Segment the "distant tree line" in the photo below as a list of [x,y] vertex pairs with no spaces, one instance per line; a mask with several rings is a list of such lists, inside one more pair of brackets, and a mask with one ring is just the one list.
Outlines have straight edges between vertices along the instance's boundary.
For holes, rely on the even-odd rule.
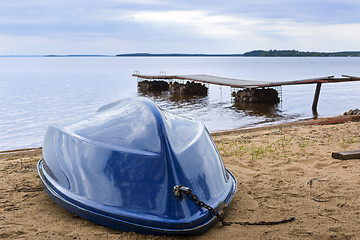
[[261,50],[256,50],[248,52],[247,52],[243,54],[243,56],[260,57],[308,57],[306,56],[313,57],[349,57],[347,56],[356,57],[360,57],[360,51],[354,51],[332,52],[312,52],[306,51],[306,52],[294,50],[267,50],[269,51]]

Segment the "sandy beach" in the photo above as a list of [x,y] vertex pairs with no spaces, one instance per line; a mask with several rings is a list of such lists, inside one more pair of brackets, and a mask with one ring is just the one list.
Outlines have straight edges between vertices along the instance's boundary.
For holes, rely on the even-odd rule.
[[[231,131],[212,134],[226,167],[236,176],[238,183],[238,190],[225,217],[225,221],[276,221],[291,217],[297,218],[294,222],[271,226],[246,226],[234,225],[223,227],[219,223],[202,236],[186,237],[188,239],[354,239],[360,239],[360,159],[340,160],[331,157],[332,152],[360,150],[360,122],[355,122],[321,125],[293,124],[253,129]],[[0,160],[0,238],[17,239],[179,239],[184,237],[148,236],[114,230],[77,217],[55,204],[42,188],[36,169],[37,162],[41,157],[41,148],[15,151],[1,152]]]

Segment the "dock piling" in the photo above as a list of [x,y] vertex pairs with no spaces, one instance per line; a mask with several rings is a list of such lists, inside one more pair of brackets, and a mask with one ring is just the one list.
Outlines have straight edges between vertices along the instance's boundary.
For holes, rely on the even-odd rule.
[[317,111],[317,107],[320,93],[321,88],[321,84],[323,83],[319,82],[317,84],[315,93],[312,107],[312,111],[315,117],[316,116],[318,115]]

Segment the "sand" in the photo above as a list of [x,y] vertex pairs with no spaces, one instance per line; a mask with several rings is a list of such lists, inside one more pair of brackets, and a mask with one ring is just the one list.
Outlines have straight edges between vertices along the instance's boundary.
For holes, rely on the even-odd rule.
[[[349,122],[339,124],[314,126],[290,125],[250,130],[241,130],[214,134],[213,138],[218,147],[227,168],[234,173],[238,181],[238,190],[225,217],[225,221],[275,221],[290,217],[296,217],[295,222],[272,226],[246,226],[234,225],[225,227],[215,226],[202,236],[185,238],[207,239],[360,239],[360,159],[340,160],[332,158],[330,153],[339,151],[360,150],[360,122]],[[19,239],[171,239],[182,239],[183,237],[148,236],[114,230],[77,217],[55,204],[42,188],[36,169],[36,163],[41,157],[41,148],[21,151],[9,152],[0,154],[0,238]]]

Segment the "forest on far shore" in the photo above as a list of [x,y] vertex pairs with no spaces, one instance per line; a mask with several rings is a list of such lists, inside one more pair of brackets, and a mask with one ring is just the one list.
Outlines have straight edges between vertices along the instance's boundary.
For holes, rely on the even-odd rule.
[[306,56],[313,57],[360,57],[360,51],[353,51],[331,52],[315,52],[291,50],[267,50],[269,51],[263,50],[256,50],[248,52],[247,52],[242,55],[245,57],[249,56],[254,57],[308,57]]

